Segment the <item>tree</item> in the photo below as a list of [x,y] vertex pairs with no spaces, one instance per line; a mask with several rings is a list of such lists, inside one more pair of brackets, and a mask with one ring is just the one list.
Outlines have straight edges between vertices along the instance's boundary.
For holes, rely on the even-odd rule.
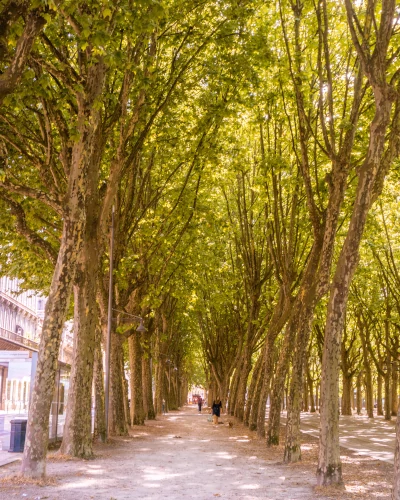
[[[342,483],[342,477],[339,450],[338,417],[338,376],[340,351],[339,349],[350,285],[358,262],[359,248],[368,212],[372,204],[378,197],[382,189],[384,179],[394,160],[399,153],[399,101],[398,93],[389,74],[388,59],[395,15],[396,2],[383,0],[379,26],[376,21],[376,3],[368,0],[363,29],[350,0],[346,0],[346,8],[351,35],[365,74],[373,91],[375,107],[375,113],[370,125],[369,143],[365,159],[358,172],[358,183],[347,236],[340,252],[333,279],[330,295],[325,333],[321,393],[322,400],[321,413],[320,449],[317,476],[319,485]],[[387,142],[387,132],[390,136]]]

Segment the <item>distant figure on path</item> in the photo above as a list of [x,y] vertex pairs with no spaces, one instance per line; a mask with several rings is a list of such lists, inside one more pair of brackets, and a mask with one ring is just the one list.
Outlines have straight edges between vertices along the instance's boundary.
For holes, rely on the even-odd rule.
[[201,397],[199,395],[198,400],[198,409],[200,413],[201,411],[203,402]]
[[213,422],[214,424],[218,424],[218,419],[220,416],[220,411],[222,407],[222,403],[220,399],[218,398],[217,398],[213,401],[212,408]]

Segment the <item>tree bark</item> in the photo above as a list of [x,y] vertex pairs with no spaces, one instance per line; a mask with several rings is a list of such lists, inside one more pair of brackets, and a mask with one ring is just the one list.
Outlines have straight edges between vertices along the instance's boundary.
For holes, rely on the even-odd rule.
[[231,388],[229,396],[229,415],[234,416],[235,409],[236,405],[237,395],[239,383],[240,373],[242,365],[241,362],[236,368],[234,373],[233,375],[233,379]]
[[393,160],[398,154],[398,100],[397,100],[387,147],[385,152],[386,135],[391,119],[392,105],[394,101],[394,91],[387,82],[387,56],[389,44],[393,31],[393,20],[396,4],[395,0],[388,0],[383,7],[372,56],[366,48],[368,37],[360,44],[357,32],[355,14],[351,0],[345,0],[348,21],[350,32],[364,71],[372,88],[375,105],[375,113],[370,125],[368,150],[364,161],[358,172],[358,181],[353,208],[348,231],[340,253],[334,275],[329,299],[325,331],[322,367],[321,396],[320,443],[317,475],[318,485],[343,484],[339,445],[338,382],[341,338],[350,285],[358,262],[360,244],[369,210],[372,204],[381,193],[385,176]]
[[283,346],[282,346],[271,393],[271,399],[268,422],[267,429],[267,446],[279,445],[280,437],[280,419],[284,394],[286,377],[288,372],[290,360],[293,353],[293,349],[295,340],[295,329],[288,324],[285,331],[285,337]]
[[163,390],[164,371],[165,367],[164,365],[164,361],[160,356],[155,366],[155,379],[156,383],[155,390],[155,411],[156,415],[161,415],[163,410],[163,401],[165,398]]
[[310,406],[310,410],[311,414],[316,412],[316,407],[317,403],[316,398],[314,392],[314,382],[312,377],[311,376],[309,368],[307,368],[307,377],[308,387],[310,398],[311,405]]
[[260,353],[253,371],[251,383],[247,400],[244,421],[244,425],[249,426],[250,430],[256,430],[256,422],[252,424],[251,419],[252,415],[257,415],[260,398],[262,379],[264,368],[264,352]]
[[396,416],[397,415],[398,405],[398,370],[397,372],[398,366],[396,362],[393,363],[392,378],[392,416]]
[[341,412],[342,415],[352,415],[352,407],[351,403],[353,395],[352,392],[352,382],[353,376],[345,376],[343,373],[342,399]]
[[239,375],[239,379],[235,405],[234,415],[241,423],[244,419],[244,412],[246,396],[247,389],[247,385],[249,374],[251,370],[251,353],[245,347],[242,357],[241,369]]
[[[309,281],[304,283],[303,290],[305,292],[300,294],[300,298],[296,301],[296,306],[292,317],[289,324],[297,338],[296,339],[293,357],[293,364],[289,391],[287,415],[286,434],[284,457],[284,462],[298,462],[301,458],[301,444],[300,421],[300,414],[302,406],[302,393],[304,366],[306,359],[306,353],[312,326],[312,321],[316,298],[316,284],[309,274]],[[311,258],[307,270],[313,267]],[[320,252],[317,251],[316,258]]]
[[46,303],[44,320],[39,350],[38,360],[29,412],[24,452],[21,471],[24,476],[37,477],[45,477],[46,467],[45,461],[47,450],[49,427],[49,414],[54,391],[56,370],[62,331],[70,296],[76,261],[79,250],[77,242],[82,231],[82,222],[78,217],[74,217],[76,210],[74,210],[71,218],[67,218],[64,222],[63,234],[60,249],[48,299]]
[[369,366],[369,370],[365,370],[365,382],[366,404],[367,414],[369,418],[374,418],[373,409],[373,390],[372,375],[370,367]]
[[124,369],[124,361],[122,343],[124,339],[121,335],[111,331],[110,374],[110,386],[109,407],[108,411],[109,417],[108,428],[108,434],[111,436],[124,436],[128,435],[128,428],[125,416],[124,399],[124,394],[125,392],[123,380],[125,378]]
[[340,254],[333,281],[329,300],[324,342],[321,394],[322,401],[321,410],[320,445],[319,461],[317,473],[318,485],[339,484],[343,482],[339,448],[338,401],[338,374],[339,370],[341,337],[350,284],[358,263],[358,251],[368,212],[374,198],[372,198],[378,177],[379,162],[383,154],[386,130],[389,123],[392,104],[387,94],[381,95],[376,94],[376,112],[371,127],[369,151],[363,166],[360,170],[355,202],[348,232]]
[[249,426],[250,420],[250,416],[252,409],[253,405],[254,405],[258,395],[257,391],[257,387],[260,379],[260,373],[262,372],[263,364],[263,354],[261,353],[258,358],[254,367],[253,374],[252,372],[250,387],[247,395],[246,408],[244,413],[244,417],[243,421],[244,425]]
[[395,446],[394,467],[394,481],[392,495],[392,500],[400,500],[400,407],[399,405],[396,423],[396,441]]
[[104,65],[101,58],[88,69],[84,90],[76,94],[78,111],[77,118],[77,128],[80,138],[73,144],[64,211],[64,224],[61,245],[46,307],[33,394],[30,407],[22,468],[22,474],[36,477],[45,475],[45,458],[47,449],[49,412],[53,393],[61,333],[70,297],[72,283],[75,276],[76,264],[82,248],[82,240],[87,236],[85,214],[89,167],[93,159],[101,114],[92,106],[101,91],[104,80]]
[[103,444],[106,440],[105,410],[104,378],[101,342],[101,331],[98,326],[96,333],[95,359],[94,360],[94,382],[95,404],[95,415],[94,438],[95,440],[98,436]]
[[378,371],[377,378],[377,415],[379,416],[383,416],[382,394],[382,377],[380,373]]
[[[74,287],[74,305],[75,309],[74,322],[74,357],[72,366],[66,418],[62,443],[60,450],[62,454],[83,458],[89,458],[93,457],[91,427],[91,412],[92,390],[96,327],[98,318],[96,314],[96,284],[97,268],[94,273],[79,264]],[[85,254],[85,257],[91,257],[86,264],[97,260],[96,256]]]
[[142,352],[140,334],[135,331],[129,338],[129,345],[130,375],[131,403],[130,407],[131,413],[131,425],[144,425],[145,417],[143,403],[143,392],[142,369]]
[[292,309],[291,296],[285,291],[285,287],[281,287],[278,301],[274,311],[266,337],[264,349],[264,358],[265,362],[263,371],[261,375],[261,390],[259,398],[259,403],[257,411],[251,418],[252,425],[256,424],[257,433],[258,437],[263,438],[265,437],[266,408],[268,396],[271,395],[270,386],[273,376],[275,345],[275,340],[284,327],[290,315]]
[[362,377],[362,373],[359,373],[357,377],[356,392],[356,401],[357,415],[361,415],[362,409],[362,385],[361,381]]
[[372,375],[367,345],[367,342],[369,342],[369,338],[368,325],[364,325],[359,319],[359,326],[360,334],[362,345],[363,357],[364,377],[365,387],[366,405],[367,413],[369,418],[373,418],[373,392]]
[[384,379],[384,392],[385,396],[384,409],[384,419],[388,421],[390,421],[392,416],[392,404],[391,399],[392,395],[391,384],[391,367],[390,362],[389,364],[386,371]]
[[151,358],[149,353],[148,355],[144,354],[142,361],[142,368],[143,390],[143,403],[145,415],[145,419],[151,420],[155,420],[156,417],[153,400],[152,378],[151,363]]

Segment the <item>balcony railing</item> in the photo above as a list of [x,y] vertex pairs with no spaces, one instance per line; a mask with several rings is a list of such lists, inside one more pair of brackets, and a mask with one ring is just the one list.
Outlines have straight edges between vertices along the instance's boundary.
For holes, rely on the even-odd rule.
[[[37,352],[39,349],[39,343],[31,340],[16,333],[10,331],[1,327],[0,328],[0,339],[4,339],[17,346],[26,348],[26,349]],[[71,365],[72,361],[72,355],[68,353],[64,352],[61,360],[63,363]]]
[[34,351],[38,351],[39,347],[39,344],[23,336],[0,327],[0,338],[5,339],[16,345],[21,346]]

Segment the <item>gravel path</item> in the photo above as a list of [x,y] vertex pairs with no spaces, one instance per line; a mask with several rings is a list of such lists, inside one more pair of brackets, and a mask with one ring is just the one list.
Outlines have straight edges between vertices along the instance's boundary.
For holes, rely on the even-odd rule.
[[181,411],[173,412],[140,426],[133,427],[130,438],[115,439],[110,445],[100,445],[96,447],[97,459],[90,461],[68,460],[55,456],[48,461],[48,473],[50,485],[24,484],[22,478],[15,477],[19,469],[19,464],[12,464],[0,469],[0,500],[9,500],[13,498],[61,500],[105,500],[190,499],[207,500],[217,498],[251,500],[255,499],[272,500],[310,500],[321,497],[314,491],[315,475],[303,467],[289,467],[279,463],[282,455],[267,450],[263,442],[256,439],[241,425],[228,426],[228,419],[223,415],[220,420],[225,424],[214,425],[207,420],[208,414],[199,414],[194,407],[186,407]]
[[[340,416],[339,422],[340,444],[342,447],[377,460],[381,460],[393,464],[394,460],[394,455],[396,431],[396,423],[394,418],[392,421],[385,421],[383,417],[376,415],[374,419],[370,419],[366,416],[352,415],[354,416]],[[305,412],[301,414],[301,430],[305,433],[317,437],[319,436],[319,414],[315,413],[307,413]],[[285,422],[285,415],[283,414],[282,422]]]

